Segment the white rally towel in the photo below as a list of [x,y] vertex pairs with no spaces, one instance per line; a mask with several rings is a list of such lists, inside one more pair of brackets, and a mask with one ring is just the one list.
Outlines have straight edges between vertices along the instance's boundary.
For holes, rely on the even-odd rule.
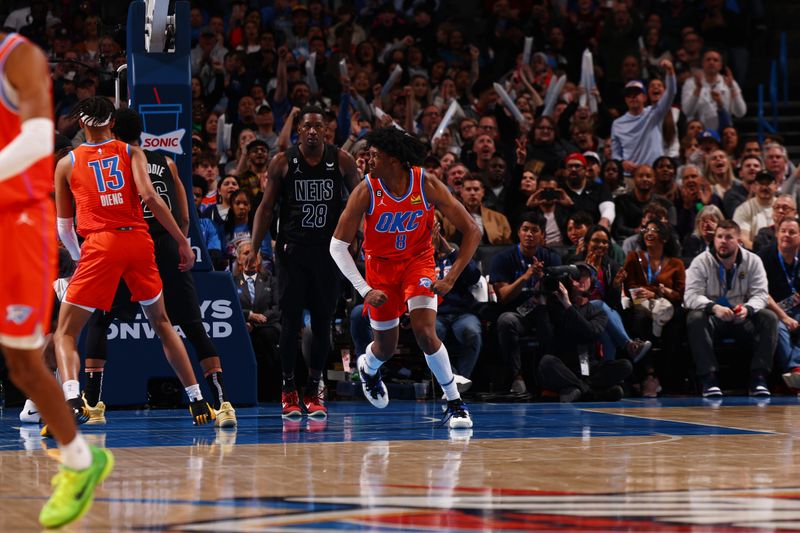
[[557,77],[555,75],[551,77],[550,83],[547,89],[544,102],[544,109],[541,116],[552,116],[556,104],[566,82],[566,76],[564,75]]
[[579,100],[579,105],[583,107],[588,107],[591,113],[597,113],[598,108],[597,99],[591,92],[596,86],[594,71],[593,58],[589,48],[583,52],[580,85],[584,90]]

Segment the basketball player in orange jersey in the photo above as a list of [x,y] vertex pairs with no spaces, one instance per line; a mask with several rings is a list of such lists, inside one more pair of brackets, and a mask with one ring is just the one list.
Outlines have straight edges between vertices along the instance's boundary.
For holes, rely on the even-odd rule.
[[[143,202],[178,244],[179,268],[185,272],[194,265],[194,254],[186,238],[165,203],[154,189],[147,172],[145,155],[141,149],[113,139],[111,131],[113,107],[105,97],[91,97],[80,102],[73,113],[78,118],[87,140],[57,163],[55,174],[56,204],[59,236],[73,258],[79,261],[61,305],[54,340],[57,362],[67,400],[81,422],[88,420],[88,410],[80,394],[79,375],[81,363],[76,344],[81,330],[97,308],[109,312],[121,277],[131,291],[131,300],[139,302],[162,342],[166,356],[184,387],[190,400],[190,412],[195,424],[204,424],[215,420],[215,413],[203,398],[183,343],[169,321],[162,296],[162,282],[155,262],[153,241],[143,216]],[[79,249],[73,225],[73,200],[77,210],[78,230],[85,240]]]
[[[427,178],[420,165],[428,149],[420,141],[394,128],[382,128],[367,134],[371,171],[353,192],[340,218],[330,245],[330,252],[342,272],[365,299],[365,311],[369,314],[374,340],[359,357],[357,364],[365,397],[376,407],[383,408],[388,404],[388,394],[379,369],[393,354],[397,345],[399,318],[408,306],[412,329],[429,367],[444,391],[447,401],[447,415],[450,429],[472,428],[472,419],[458,392],[446,348],[436,334],[437,296],[447,294],[476,251],[481,236],[478,227],[466,210],[436,178]],[[449,273],[442,279],[436,281],[432,233],[435,207],[463,234],[462,245]],[[364,216],[365,222],[363,249],[366,257],[366,281],[359,273],[348,249]]]
[[52,285],[56,275],[57,248],[52,198],[54,131],[50,74],[46,58],[40,49],[16,33],[0,33],[0,253],[3,257],[3,273],[0,282],[0,342],[11,379],[17,387],[36,403],[44,420],[51,425],[52,434],[59,443],[61,467],[54,480],[54,493],[40,513],[39,522],[46,527],[58,527],[73,521],[87,511],[93,501],[94,487],[108,475],[113,467],[113,456],[106,450],[89,446],[77,431],[75,422],[68,408],[60,398],[58,383],[43,362],[42,349],[49,326],[52,307]]

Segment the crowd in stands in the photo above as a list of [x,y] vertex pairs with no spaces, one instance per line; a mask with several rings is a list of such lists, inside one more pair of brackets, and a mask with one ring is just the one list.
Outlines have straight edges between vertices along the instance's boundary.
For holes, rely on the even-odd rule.
[[[201,230],[217,268],[235,271],[241,243],[248,243],[270,159],[296,142],[294,123],[301,109],[313,103],[325,109],[326,141],[352,153],[362,174],[370,170],[365,136],[373,127],[399,127],[430,145],[425,171],[445,183],[473,217],[483,234],[481,247],[463,282],[441,303],[438,332],[450,343],[456,372],[469,378],[481,357],[501,366],[507,390],[552,389],[564,402],[593,396],[592,387],[548,385],[557,368],[551,357],[589,357],[589,366],[624,359],[631,363],[614,374],[632,394],[653,397],[688,376],[705,397],[721,396],[719,349],[738,337],[751,343],[744,380],[751,394],[765,397],[780,379],[769,381],[773,368],[791,388],[800,388],[800,353],[797,291],[800,244],[797,210],[800,176],[777,135],[761,140],[740,135],[736,122],[748,113],[742,88],[751,58],[747,37],[762,6],[758,0],[609,0],[498,0],[476,3],[435,0],[331,2],[326,0],[193,2],[191,10],[192,125],[193,183]],[[73,12],[64,9],[69,2],[37,1],[8,15],[4,26],[29,36],[52,56],[58,132],[76,144],[82,141],[69,111],[77,101],[94,94],[113,95],[108,74],[125,62],[124,47],[112,21],[100,20],[89,1]],[[542,353],[536,307],[547,306],[553,294],[540,296],[547,267],[577,263],[591,278],[581,316],[593,338],[575,340],[583,349],[558,344],[557,353]],[[445,219],[436,233],[437,265],[444,273],[461,236]],[[270,239],[264,239],[262,277],[267,281],[275,268]],[[269,314],[264,310],[245,314],[252,330]],[[563,361],[576,376],[589,374],[577,362]],[[525,358],[542,361],[543,366],[526,372]],[[357,347],[364,334],[353,332]],[[270,344],[263,334],[256,344]]]

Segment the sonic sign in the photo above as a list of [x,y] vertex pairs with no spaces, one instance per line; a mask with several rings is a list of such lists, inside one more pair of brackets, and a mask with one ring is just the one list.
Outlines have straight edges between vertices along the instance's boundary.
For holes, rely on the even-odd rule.
[[180,155],[184,154],[182,143],[186,130],[179,127],[180,116],[183,111],[183,104],[144,104],[139,106],[139,112],[142,116],[143,130],[141,137],[141,145],[144,150],[162,150],[174,155]]

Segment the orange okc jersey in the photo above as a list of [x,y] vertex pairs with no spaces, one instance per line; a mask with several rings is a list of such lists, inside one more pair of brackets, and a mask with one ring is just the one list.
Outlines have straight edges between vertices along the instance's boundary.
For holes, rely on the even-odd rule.
[[109,140],[98,144],[85,143],[69,153],[73,166],[70,179],[70,188],[75,198],[78,233],[84,237],[92,232],[117,229],[123,227],[148,229],[144,220],[138,192],[134,182],[131,167],[130,146],[120,141]]
[[[53,188],[53,176],[54,164],[52,154],[40,159],[18,174],[0,183],[0,211],[48,198]],[[0,151],[14,140],[21,133],[21,122],[18,113],[17,94],[8,82],[5,70],[9,54],[20,45],[29,41],[15,33],[9,33],[0,43]],[[43,72],[43,83],[51,84],[48,72]]]
[[425,172],[421,167],[411,167],[409,188],[405,195],[399,198],[392,195],[380,179],[368,174],[365,178],[371,197],[370,205],[365,215],[365,230],[363,248],[365,255],[383,259],[406,259],[423,255],[433,256],[434,252],[431,239],[434,222],[434,207],[427,202],[424,194]]

